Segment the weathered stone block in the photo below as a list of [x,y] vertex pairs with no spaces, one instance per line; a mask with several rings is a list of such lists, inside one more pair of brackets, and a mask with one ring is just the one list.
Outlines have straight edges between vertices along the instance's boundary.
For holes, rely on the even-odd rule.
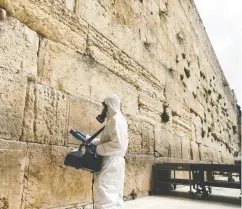
[[36,32],[31,30],[25,25],[18,20],[9,16],[2,21],[0,21],[0,26],[1,30],[0,37],[0,67],[11,70],[15,72],[22,71],[28,74],[37,75],[37,55],[39,40],[38,36]]
[[73,0],[65,0],[66,6],[70,11],[74,11],[75,9],[75,2],[77,1]]
[[[71,98],[70,102],[70,106],[69,119],[68,125],[69,123],[69,130],[71,129],[78,130],[89,135],[91,135],[98,131],[102,126],[96,119],[96,117],[102,110],[102,105],[86,100],[82,99],[80,100]],[[80,142],[74,138],[69,134],[68,137],[68,143],[73,144],[80,144]]]
[[23,141],[34,142],[35,138],[35,127],[36,129],[35,122],[36,117],[37,119],[36,106],[36,97],[35,99],[36,85],[33,83],[28,83],[28,84],[26,92],[25,102],[24,117],[22,127],[22,134],[20,138],[20,141]]
[[182,137],[176,134],[173,134],[172,137],[172,139],[170,143],[171,151],[171,157],[174,158],[182,158],[182,143],[181,139]]
[[19,140],[22,133],[22,125],[24,113],[25,101],[27,84],[27,80],[25,76],[21,73],[14,72],[5,68],[0,68],[0,97],[0,138],[5,139]]
[[201,161],[208,162],[213,162],[213,157],[212,150],[208,147],[201,145],[199,145],[199,154],[201,158]]
[[142,191],[142,192],[147,191],[145,192],[151,191],[152,168],[152,166],[154,162],[154,157],[150,156],[139,156],[129,155],[131,156],[127,156],[126,163],[125,184],[124,192],[124,196],[126,196],[130,195],[133,191],[138,194],[138,193]]
[[54,41],[59,42],[72,48],[82,53],[86,50],[87,29],[87,23],[79,17],[74,15],[73,12],[69,11],[65,5],[61,1],[49,2],[48,3],[43,0],[30,2],[16,1],[7,0],[1,3],[1,6],[5,8],[12,16],[17,18],[20,20],[32,29],[42,34],[49,39]]
[[79,170],[69,167],[64,166],[64,159],[70,149],[62,147],[46,145],[28,144],[29,156],[29,166],[28,171],[26,174],[27,183],[25,188],[24,197],[23,208],[29,209],[32,208],[49,208],[58,206],[63,205],[69,205],[82,202],[84,205],[91,202],[91,194],[92,177],[91,173],[83,170]]
[[7,14],[5,10],[0,8],[0,20],[4,20],[5,19]]
[[[136,114],[138,110],[138,106],[137,102],[138,98],[136,88],[108,70],[106,67],[99,64],[91,57],[82,55],[67,47],[57,43],[45,39],[41,42],[40,53],[39,66],[38,70],[42,83],[50,85],[58,89],[66,91],[72,94],[84,97],[91,98],[95,101],[103,101],[105,97],[112,93],[116,93],[121,97],[122,109],[126,114]],[[65,63],[67,59],[69,63]]]
[[172,139],[172,133],[166,127],[162,126],[156,126],[155,131],[155,156],[158,157],[170,157],[171,153],[171,145],[170,143]]
[[194,125],[195,129],[195,138],[196,142],[200,144],[203,143],[203,130],[204,132],[202,122],[200,117],[195,115],[195,114],[192,113],[191,116],[191,123]]
[[147,121],[136,118],[128,118],[128,122],[129,128],[128,126],[129,136],[129,144],[128,153],[133,154],[150,155],[154,155],[154,146],[155,141],[154,132],[154,125],[151,123],[147,122]]
[[43,85],[37,85],[34,87],[30,85],[28,94],[29,92],[28,98],[26,104],[24,124],[23,133],[23,138],[22,136],[20,140],[40,143],[60,145],[65,145],[67,138],[67,134],[68,108],[68,99],[66,95],[61,92]]
[[25,143],[16,142],[4,140],[0,140],[0,160],[1,158],[0,165],[0,208],[8,208],[15,209],[20,208],[24,186],[25,179],[24,175],[25,169],[27,169],[28,162],[27,155],[27,147]]
[[189,160],[191,159],[191,155],[190,150],[191,152],[190,141],[187,139],[182,139],[182,159]]
[[182,136],[182,138],[189,140],[191,139],[191,131],[190,120],[188,120],[182,117],[173,117],[172,120],[172,132],[177,134],[181,136]]
[[67,132],[68,105],[68,100],[66,95],[62,93],[51,88],[40,85],[38,85],[36,91],[36,111],[37,117],[35,122],[36,130],[35,135],[36,133],[36,142],[48,144],[64,145],[66,140]]
[[191,159],[198,162],[200,159],[201,161],[200,156],[199,149],[199,145],[195,142],[191,141],[191,149],[190,153],[191,155]]

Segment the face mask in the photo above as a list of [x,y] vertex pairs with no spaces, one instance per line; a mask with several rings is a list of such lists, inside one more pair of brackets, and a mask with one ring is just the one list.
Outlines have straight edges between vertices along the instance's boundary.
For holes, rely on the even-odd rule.
[[103,123],[105,120],[107,116],[107,110],[108,106],[103,102],[102,101],[103,108],[102,113],[95,118],[101,123]]

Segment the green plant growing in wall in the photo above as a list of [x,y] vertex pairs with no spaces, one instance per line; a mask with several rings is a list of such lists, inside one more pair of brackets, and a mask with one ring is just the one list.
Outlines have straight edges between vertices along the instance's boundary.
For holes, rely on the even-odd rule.
[[174,71],[172,67],[171,66],[168,70],[169,73],[173,76]]
[[[9,208],[9,204],[8,199],[3,197],[4,198],[0,198],[0,209],[8,209]],[[0,8],[1,8],[1,7],[0,6]]]
[[237,134],[237,128],[234,124],[232,128],[233,128],[233,134]]
[[211,133],[212,132],[212,128],[210,127],[208,127],[208,133]]
[[178,116],[179,116],[176,111],[172,110],[172,115],[173,117]]
[[186,87],[187,89],[187,86],[185,82],[183,81],[182,83],[185,89]]
[[190,76],[190,70],[185,67],[184,66],[184,71],[187,78],[191,77]]
[[202,127],[202,133],[201,131],[202,138],[204,138],[206,134],[206,133],[203,129]]
[[150,50],[151,44],[152,43],[150,43],[146,41],[145,40],[144,45],[146,49],[146,50]]
[[27,81],[30,82],[35,82],[35,78],[34,75],[31,74],[27,76]]
[[215,105],[212,99],[211,98],[211,102],[210,103],[213,108]]
[[166,19],[166,17],[168,14],[168,2],[169,1],[165,2],[165,8],[161,9],[160,7],[159,9],[159,13],[158,11],[160,19],[162,20]]
[[185,59],[186,59],[186,54],[184,53],[182,53],[182,58]]
[[137,83],[135,80],[131,80],[130,83],[132,85],[139,91],[141,90],[141,88]]
[[206,77],[202,71],[200,71],[200,77],[203,78],[204,81],[206,78]]
[[64,89],[63,84],[59,81],[58,80],[57,88],[58,90],[63,91]]
[[191,63],[192,62],[187,60],[188,67],[190,67]]
[[200,61],[198,56],[197,55],[197,61],[198,67],[200,70]]
[[179,58],[177,54],[176,56],[176,62],[178,65],[179,62]]
[[184,40],[184,33],[181,31],[177,33],[176,35],[177,41],[178,39],[179,44],[183,44]]
[[192,93],[195,100],[197,97],[197,96],[193,91]]
[[162,122],[167,123],[168,122],[170,118],[168,113],[167,110],[168,106],[167,105],[163,105],[163,113],[161,114],[161,118]]
[[222,99],[222,95],[220,93],[218,96],[218,101]]

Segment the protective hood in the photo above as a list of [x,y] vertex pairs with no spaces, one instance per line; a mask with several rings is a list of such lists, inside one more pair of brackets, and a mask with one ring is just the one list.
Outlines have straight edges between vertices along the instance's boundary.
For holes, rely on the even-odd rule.
[[107,119],[108,119],[114,116],[115,114],[120,113],[121,113],[120,106],[120,101],[119,97],[115,94],[114,94],[110,96],[107,97],[107,99],[106,97],[104,101],[105,103],[108,107],[108,112]]

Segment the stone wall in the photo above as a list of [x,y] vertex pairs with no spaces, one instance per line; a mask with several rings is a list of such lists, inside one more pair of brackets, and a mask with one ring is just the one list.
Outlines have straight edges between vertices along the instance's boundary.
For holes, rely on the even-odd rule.
[[72,148],[77,146],[77,141],[67,133],[71,127],[92,134],[102,126],[94,119],[101,109],[101,102],[107,94],[116,93],[121,97],[123,111],[128,119],[130,144],[126,159],[127,165],[126,170],[125,195],[128,199],[131,194],[144,195],[151,189],[151,171],[153,162],[199,162],[234,163],[234,153],[239,150],[238,124],[236,98],[230,89],[212,48],[194,4],[192,0],[146,0],[102,0],[0,0],[0,34],[0,194],[0,208],[22,209],[37,208],[87,208],[91,201],[91,174],[85,171],[65,167],[63,163],[65,156]]

